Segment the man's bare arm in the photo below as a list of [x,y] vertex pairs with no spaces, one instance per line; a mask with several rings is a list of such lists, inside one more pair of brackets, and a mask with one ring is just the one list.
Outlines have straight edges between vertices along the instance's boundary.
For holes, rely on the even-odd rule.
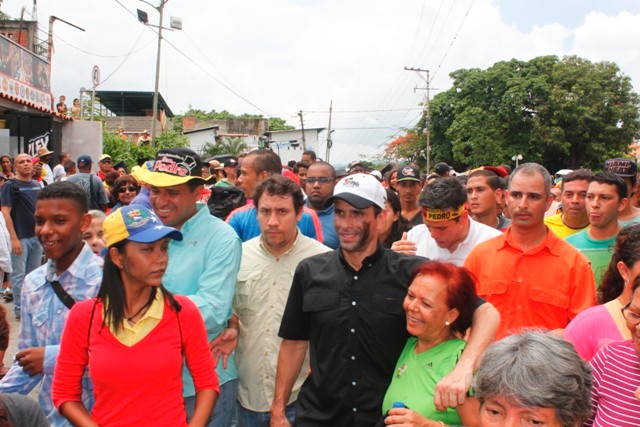
[[12,206],[2,206],[1,209],[3,215],[6,223],[7,229],[10,235],[12,252],[16,255],[21,255],[22,251],[21,245],[14,227],[14,226],[10,213],[11,215]]
[[467,344],[455,368],[437,384],[434,399],[436,409],[442,411],[449,407],[455,407],[463,404],[471,383],[474,371],[479,364],[482,356],[487,348],[494,340],[500,324],[500,314],[492,304],[486,302],[477,308],[474,313],[471,331]]
[[285,410],[295,381],[299,374],[303,364],[308,347],[308,341],[289,340],[283,339],[280,346],[275,385],[274,398],[271,408],[271,427],[282,426],[288,426],[289,424],[285,414]]

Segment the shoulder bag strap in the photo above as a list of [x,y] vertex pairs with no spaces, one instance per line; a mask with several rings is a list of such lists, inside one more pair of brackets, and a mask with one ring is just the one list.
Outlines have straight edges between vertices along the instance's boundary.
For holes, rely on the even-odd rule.
[[71,309],[75,303],[75,301],[72,296],[67,293],[62,286],[59,281],[55,280],[50,283],[56,295],[65,306],[69,309]]

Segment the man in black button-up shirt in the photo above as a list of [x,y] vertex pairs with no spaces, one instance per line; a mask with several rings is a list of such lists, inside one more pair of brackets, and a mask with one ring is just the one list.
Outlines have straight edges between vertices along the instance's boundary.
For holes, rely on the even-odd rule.
[[[391,378],[397,360],[408,338],[405,314],[402,305],[413,269],[427,259],[402,255],[383,248],[377,241],[377,224],[384,218],[386,193],[381,184],[372,175],[354,174],[337,184],[333,197],[326,202],[335,204],[335,226],[340,242],[339,250],[305,259],[297,268],[279,332],[283,339],[279,356],[275,395],[272,407],[271,426],[288,425],[283,411],[293,384],[309,346],[311,361],[311,373],[301,389],[296,410],[296,426],[369,427],[374,425],[381,416],[381,403]],[[480,354],[492,338],[485,338],[480,345]],[[495,334],[497,321],[490,326]]]

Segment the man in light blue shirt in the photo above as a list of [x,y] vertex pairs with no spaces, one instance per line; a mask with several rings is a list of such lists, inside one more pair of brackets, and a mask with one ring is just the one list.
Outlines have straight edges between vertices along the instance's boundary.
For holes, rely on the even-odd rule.
[[[241,242],[234,230],[221,220],[211,215],[206,205],[199,203],[205,181],[201,176],[202,161],[196,153],[186,148],[172,148],[158,151],[151,171],[145,174],[146,183],[150,186],[150,200],[156,214],[165,225],[179,229],[183,235],[183,241],[171,241],[169,245],[169,264],[163,279],[164,286],[171,292],[189,297],[198,307],[206,325],[209,340],[216,338],[227,325],[227,321],[231,316],[236,280],[241,258]],[[208,426],[230,426],[237,393],[237,373],[231,357],[225,370],[221,359],[216,369],[221,391]],[[183,394],[188,417],[193,415],[195,404],[195,390],[191,376],[185,367],[183,374]]]
[[[51,396],[53,376],[59,350],[60,340],[69,311],[68,307],[56,293],[52,284],[58,282],[63,290],[76,302],[94,297],[98,292],[102,278],[102,259],[94,255],[90,247],[81,238],[91,223],[86,195],[81,188],[70,182],[57,182],[46,187],[38,194],[35,211],[35,232],[48,258],[48,262],[26,276],[22,292],[22,314],[17,353],[10,370],[0,383],[0,393],[16,393],[27,394],[40,383],[38,401],[52,426],[68,426],[72,425],[55,409]],[[89,410],[93,403],[93,388],[89,379],[87,375],[82,380],[83,403]]]

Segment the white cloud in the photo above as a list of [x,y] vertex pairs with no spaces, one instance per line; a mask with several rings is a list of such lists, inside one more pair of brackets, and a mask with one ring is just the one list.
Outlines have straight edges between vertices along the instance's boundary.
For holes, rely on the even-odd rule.
[[[171,0],[167,3],[165,24],[171,14],[182,18],[184,31],[167,33],[165,38],[206,71],[201,70],[173,48],[165,45],[162,55],[160,91],[176,114],[192,106],[203,109],[228,110],[235,113],[259,113],[256,109],[222,87],[208,73],[231,86],[264,111],[284,118],[291,124],[298,125],[297,110],[326,111],[332,99],[335,111],[356,110],[386,110],[416,108],[425,95],[413,88],[424,84],[416,74],[402,70],[404,66],[427,68],[437,73],[431,85],[445,91],[450,87],[449,72],[462,68],[487,68],[496,62],[513,58],[527,60],[540,55],[576,54],[590,59],[615,61],[639,85],[640,71],[636,44],[640,34],[640,15],[627,12],[610,15],[592,11],[576,29],[560,23],[536,25],[526,32],[504,22],[496,0],[433,1],[407,0],[396,2],[377,0],[272,0],[250,1]],[[60,22],[55,23],[54,34],[74,46],[100,56],[86,54],[56,39],[52,82],[54,94],[73,98],[81,86],[90,86],[91,67],[100,65],[103,78],[115,70],[123,59],[104,56],[125,55],[139,38],[136,51],[100,89],[109,90],[153,90],[157,38],[115,1],[67,0],[63,2],[39,2],[39,14],[44,24],[52,14],[87,29],[83,33]],[[339,130],[334,133],[333,160],[347,161],[373,151],[400,127],[411,125],[419,110],[378,113],[336,113],[333,118],[333,128],[386,127],[379,130]],[[151,24],[157,22],[158,14],[139,0],[118,0],[130,11],[140,8],[148,11]],[[328,114],[308,113],[305,117],[305,126],[327,126]],[[3,10],[13,16],[20,16],[20,4],[5,2]],[[463,24],[453,44],[449,47],[462,22]]]

